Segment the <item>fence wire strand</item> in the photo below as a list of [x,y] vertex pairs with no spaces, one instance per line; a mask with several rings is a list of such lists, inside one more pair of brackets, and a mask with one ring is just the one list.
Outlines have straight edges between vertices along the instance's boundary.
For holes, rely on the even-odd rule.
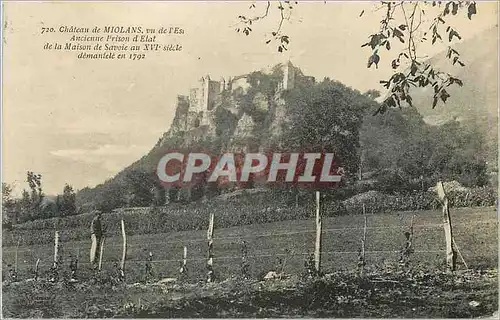
[[[289,236],[299,234],[305,234],[314,233],[317,231],[312,229],[302,230],[274,233],[264,233],[249,235],[233,236],[214,238],[214,242],[225,241],[235,241],[255,239],[265,237],[276,237]],[[197,239],[185,239],[129,244],[128,247],[146,247],[154,245],[176,245],[183,246],[187,243],[207,242],[205,238],[201,237]],[[296,253],[271,253],[248,255],[248,258],[260,258],[282,256],[305,256],[311,253],[304,252]],[[363,227],[349,227],[345,228],[326,228],[321,231],[325,234],[341,231],[348,231],[363,230]],[[401,224],[397,226],[372,226],[366,228],[370,230],[405,229],[408,227]],[[359,251],[323,251],[322,254],[329,255],[344,255],[359,254]],[[368,254],[397,254],[401,252],[397,250],[373,250],[369,251],[364,251]],[[63,246],[63,251],[74,250],[83,250],[85,253],[91,246]],[[430,224],[414,225],[414,228],[426,229],[443,227],[443,224]],[[172,263],[184,260],[180,258],[178,259],[163,259],[148,261],[155,264],[162,263]],[[214,257],[214,260],[230,260],[241,259],[240,255],[234,256],[226,256]],[[446,251],[442,250],[417,250],[413,252],[419,254],[426,253],[434,253],[438,254]],[[40,266],[52,265],[53,255],[40,260],[49,262],[41,262]],[[3,254],[15,254],[16,250],[14,246],[7,249],[3,248]],[[17,249],[17,253],[24,252],[30,252],[33,259],[33,253],[36,249],[30,248]],[[187,261],[206,261],[207,257],[198,257],[196,258],[188,258]],[[135,259],[137,260],[127,260],[127,263],[145,263],[149,260]],[[23,270],[30,266],[30,264],[20,262],[19,265]],[[121,247],[123,244],[110,244],[105,247]],[[117,262],[116,261],[104,261],[103,264],[107,265]],[[457,226],[465,226],[471,224],[462,223],[453,225]],[[79,262],[80,265],[90,265],[90,262]],[[477,221],[474,223],[490,223],[487,221]]]
[[[214,236],[214,241],[224,241],[247,240],[265,237],[277,237],[301,234],[315,233],[316,231],[312,229],[302,230],[274,233],[265,233],[249,235],[222,237],[218,237]],[[166,241],[146,242],[126,245],[128,248],[141,247],[155,245],[168,245],[184,243],[189,243],[206,242],[205,238],[201,237],[197,239],[183,239]],[[324,228],[322,231],[323,234],[338,231],[348,231],[363,230],[363,227],[350,227],[346,228]],[[407,226],[400,226],[378,226],[366,227],[369,230],[405,229]],[[443,223],[439,224],[434,224],[414,225],[414,228],[426,229],[427,228],[439,228],[443,227]],[[82,250],[87,250],[88,246],[66,246],[65,249]],[[3,253],[11,253],[15,252],[14,246],[10,246],[9,249],[3,248]],[[33,248],[19,248],[17,252],[33,251]],[[469,226],[471,223],[454,223],[453,226]],[[109,244],[105,247],[121,247],[123,244]],[[488,221],[475,221],[476,224],[491,223]],[[165,235],[168,233],[161,233],[156,235]],[[40,247],[44,247],[47,245],[43,245]]]

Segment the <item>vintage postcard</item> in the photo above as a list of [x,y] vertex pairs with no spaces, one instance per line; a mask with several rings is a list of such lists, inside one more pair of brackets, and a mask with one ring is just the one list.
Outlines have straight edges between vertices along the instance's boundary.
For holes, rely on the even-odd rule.
[[450,1],[50,1],[2,1],[2,317],[13,318],[498,318],[498,6],[496,1]]

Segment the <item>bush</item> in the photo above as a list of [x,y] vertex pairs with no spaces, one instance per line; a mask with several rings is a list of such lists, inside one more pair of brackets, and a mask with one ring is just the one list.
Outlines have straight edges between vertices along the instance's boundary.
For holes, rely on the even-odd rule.
[[[434,210],[440,208],[441,204],[435,192],[429,191],[423,193],[403,194],[387,194],[375,191],[371,191],[355,196],[343,201],[345,208],[344,212],[348,214],[358,214],[362,212],[363,203],[367,213],[373,213],[397,211],[430,210]],[[470,189],[457,189],[447,193],[450,207],[494,206],[496,202],[496,193],[494,189],[486,187],[478,187]]]
[[450,205],[453,207],[463,207],[486,206],[495,206],[497,199],[497,192],[493,188],[487,187],[476,187],[478,188],[473,188],[466,191],[458,191],[450,192],[448,195],[450,199]]
[[394,193],[399,192],[410,191],[414,189],[414,186],[410,183],[409,178],[403,172],[391,170],[383,170],[378,176],[374,186],[376,190],[386,193]]

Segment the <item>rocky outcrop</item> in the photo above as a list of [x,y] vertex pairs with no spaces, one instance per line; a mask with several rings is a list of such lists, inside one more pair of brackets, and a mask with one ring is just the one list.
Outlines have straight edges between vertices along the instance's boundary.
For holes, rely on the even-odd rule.
[[255,123],[252,118],[252,117],[245,113],[244,113],[240,119],[239,120],[233,135],[237,138],[247,138],[253,136],[253,131],[255,128]]

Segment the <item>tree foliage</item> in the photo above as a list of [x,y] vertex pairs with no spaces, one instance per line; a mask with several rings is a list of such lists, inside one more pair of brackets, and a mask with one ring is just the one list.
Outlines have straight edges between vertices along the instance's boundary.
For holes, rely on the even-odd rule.
[[95,206],[95,209],[99,210],[103,212],[110,212],[114,209],[121,207],[123,207],[126,203],[124,192],[125,189],[124,186],[118,183],[113,183],[108,181],[101,185],[97,193],[97,197],[93,202]]
[[29,171],[27,173],[27,182],[31,191],[30,197],[31,201],[31,206],[32,210],[37,210],[39,209],[42,202],[44,196],[42,188],[42,184],[41,179],[42,178],[41,174],[37,174],[33,172]]
[[366,115],[360,134],[360,139],[363,152],[362,158],[363,164],[363,171],[370,173],[378,182],[378,189],[389,192],[400,191],[411,191],[425,189],[435,184],[437,180],[456,180],[467,186],[484,186],[487,182],[486,165],[483,138],[479,132],[456,121],[439,126],[430,126],[423,121],[422,117],[415,109],[406,108],[401,111],[392,109],[377,117],[372,117],[370,113]]
[[2,182],[2,224],[5,226],[9,226],[12,224],[17,222],[16,212],[15,207],[15,201],[12,196],[13,188],[9,183]]
[[346,87],[340,83],[326,79],[322,82],[313,86],[305,85],[299,85],[285,95],[287,106],[287,117],[283,125],[283,137],[284,145],[287,149],[320,152],[333,152],[340,166],[345,169],[347,176],[352,175],[357,171],[359,162],[359,132],[365,111],[374,102],[355,91]]
[[154,195],[155,190],[156,180],[152,172],[150,173],[140,169],[134,169],[126,172],[126,184],[128,191],[127,197],[126,201],[128,206],[133,207],[142,207],[151,205],[153,202],[155,194]]
[[58,207],[59,215],[62,216],[68,216],[75,215],[77,212],[76,201],[76,194],[73,188],[73,187],[68,184],[65,184],[62,196],[57,196],[58,202],[57,209]]

